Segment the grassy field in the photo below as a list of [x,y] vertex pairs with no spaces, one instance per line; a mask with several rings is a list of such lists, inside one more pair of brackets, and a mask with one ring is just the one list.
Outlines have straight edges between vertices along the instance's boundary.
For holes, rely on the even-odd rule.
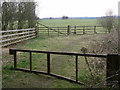
[[[7,48],[3,48],[3,59],[2,57],[3,63],[3,87],[6,88],[83,88],[91,85],[95,85],[100,82],[100,81],[105,80],[105,70],[104,66],[101,66],[101,64],[92,64],[94,60],[98,60],[98,58],[88,58],[89,63],[91,63],[91,68],[98,69],[99,69],[99,72],[95,73],[97,71],[93,70],[94,74],[96,74],[94,80],[93,79],[91,76],[86,63],[84,57],[79,57],[78,60],[78,64],[79,72],[78,77],[79,81],[83,82],[86,84],[84,85],[80,85],[76,84],[63,80],[48,76],[39,74],[28,73],[20,71],[15,71],[13,67],[13,56],[11,55],[9,55],[9,48],[29,49],[34,50],[56,51],[73,52],[77,52],[82,53],[81,50],[82,47],[86,47],[88,49],[88,53],[93,53],[92,50],[96,48],[94,47],[96,43],[97,42],[102,42],[102,41],[106,36],[106,34],[95,34],[89,35],[85,34],[87,35],[76,35],[64,36],[56,37],[40,36],[37,38],[33,39],[20,43],[16,45],[11,46]],[[71,78],[71,79],[75,79],[75,57],[73,56],[55,55],[51,55],[51,72],[56,74]],[[88,21],[90,20],[75,20],[75,22],[72,22],[71,19],[67,19],[69,20],[41,20],[41,24],[42,23],[49,26],[55,26],[60,25],[62,26],[70,24],[73,25],[81,25],[76,23],[80,22],[83,24],[83,23],[87,25],[92,25],[92,23],[96,25],[96,20]],[[45,71],[46,73],[47,67],[46,69],[47,64],[46,59],[46,54],[38,54],[34,53],[32,54],[33,56],[33,70]],[[18,63],[18,67],[23,68],[28,68],[29,70],[29,53],[18,53],[17,56]]]
[[57,19],[53,19],[49,20],[50,19],[46,20],[48,19],[44,20],[40,20],[40,23],[44,24],[48,26],[52,27],[56,26],[54,27],[64,27],[69,25],[73,26],[77,25],[75,26],[81,26],[85,25],[90,26],[99,25],[99,21],[98,23],[97,19],[65,19],[67,20],[59,19],[61,20]]

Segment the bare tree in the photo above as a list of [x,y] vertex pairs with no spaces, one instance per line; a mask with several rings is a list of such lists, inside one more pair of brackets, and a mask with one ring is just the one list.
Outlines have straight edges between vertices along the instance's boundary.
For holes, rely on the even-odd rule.
[[112,10],[108,10],[107,12],[106,10],[105,16],[100,18],[99,20],[98,18],[98,21],[100,24],[101,25],[108,30],[109,34],[110,33],[115,24],[115,17]]
[[2,30],[7,30],[8,26],[8,19],[9,19],[7,15],[8,15],[8,11],[7,6],[8,8],[8,3],[6,2],[5,1],[2,5]]

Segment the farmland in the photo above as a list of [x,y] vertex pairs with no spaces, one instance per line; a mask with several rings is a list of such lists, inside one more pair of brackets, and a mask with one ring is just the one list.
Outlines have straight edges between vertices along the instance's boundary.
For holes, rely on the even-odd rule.
[[[44,75],[39,74],[27,73],[19,71],[14,71],[13,66],[13,56],[10,56],[8,52],[8,49],[4,48],[3,49],[3,87],[10,88],[19,88],[19,87],[23,88],[27,87],[28,88],[83,88],[89,85],[94,85],[105,79],[105,70],[104,66],[99,66],[99,68],[97,68],[101,74],[97,78],[96,76],[95,81],[91,80],[93,79],[90,75],[90,73],[87,66],[85,62],[85,58],[83,57],[79,57],[78,60],[79,76],[78,80],[85,83],[85,85],[80,85],[68,82],[69,81],[62,80],[52,77]],[[96,42],[102,42],[102,41],[106,36],[106,34],[95,34],[89,35],[85,34],[87,35],[78,35],[62,36],[58,37],[44,36],[40,36],[37,38],[33,39],[8,47],[9,48],[29,49],[34,50],[56,51],[73,52],[83,53],[81,51],[82,46],[83,47],[85,47],[88,49],[88,53],[93,53],[92,50],[96,48],[93,47],[96,45]],[[75,65],[74,56],[66,56],[56,55],[52,55],[51,62],[51,69],[52,73],[53,73],[75,79],[75,68],[74,70]],[[69,19],[67,20],[40,20],[40,24],[41,23],[47,26],[54,26],[58,27],[58,26],[77,25],[99,25],[96,19]],[[46,55],[44,54],[35,54],[34,52],[33,57],[33,69],[36,70],[46,71]],[[18,53],[18,67],[27,68],[29,68],[29,54],[27,53]],[[91,64],[92,60],[98,60],[98,58],[88,58],[88,60]],[[94,67],[94,66],[95,65],[91,66]]]
[[47,26],[56,27],[63,27],[68,25],[75,26],[75,25],[78,26],[76,25],[81,26],[85,25],[90,26],[99,25],[98,21],[96,20],[98,19],[65,19],[67,20],[59,19],[61,20],[55,19],[49,20],[45,19],[47,20],[40,20],[40,24],[41,23]]

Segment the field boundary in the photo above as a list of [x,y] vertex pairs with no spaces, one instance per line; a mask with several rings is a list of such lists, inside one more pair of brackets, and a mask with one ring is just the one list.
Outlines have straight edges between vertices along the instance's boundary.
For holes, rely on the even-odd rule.
[[0,37],[2,40],[1,39],[0,43],[2,43],[2,47],[5,47],[16,43],[24,41],[30,39],[35,38],[37,33],[36,34],[36,29],[34,28],[30,28],[28,29],[20,29],[14,30],[0,31],[0,32],[2,35]]
[[[37,23],[37,26],[35,28],[21,29],[14,30],[0,31],[0,32],[2,35],[0,36],[1,40],[0,42],[2,45],[0,46],[4,47],[20,42],[30,39],[40,36],[44,35],[47,36],[60,36],[62,35],[67,36],[72,34],[76,35],[80,35],[89,34],[87,33],[91,32],[95,34],[96,34],[100,33],[98,32],[98,28],[104,28],[101,26],[71,26],[69,25],[65,27],[51,27],[44,25],[40,23]],[[105,31],[104,31],[103,33],[109,33]],[[40,25],[42,26],[39,26]]]
[[[52,35],[58,35],[56,36],[65,35],[71,35],[69,34],[82,35],[92,33],[96,34],[103,33],[109,33],[107,31],[103,30],[102,31],[103,27],[101,26],[95,26],[97,25],[93,26],[71,26],[69,25],[65,27],[54,27],[46,26],[40,23],[38,23],[38,32],[40,33],[37,33],[41,35],[44,34],[49,36]],[[101,28],[101,32],[100,30]]]

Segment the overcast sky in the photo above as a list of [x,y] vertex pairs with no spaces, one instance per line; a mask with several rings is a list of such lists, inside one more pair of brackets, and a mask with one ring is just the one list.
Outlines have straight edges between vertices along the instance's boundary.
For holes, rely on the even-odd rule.
[[104,16],[106,11],[109,9],[113,10],[114,14],[117,15],[118,13],[118,3],[120,0],[37,0],[38,4],[36,12],[37,14],[40,18],[49,17],[60,17],[64,15],[71,17],[81,17],[88,16],[92,17],[96,16],[94,17]]

